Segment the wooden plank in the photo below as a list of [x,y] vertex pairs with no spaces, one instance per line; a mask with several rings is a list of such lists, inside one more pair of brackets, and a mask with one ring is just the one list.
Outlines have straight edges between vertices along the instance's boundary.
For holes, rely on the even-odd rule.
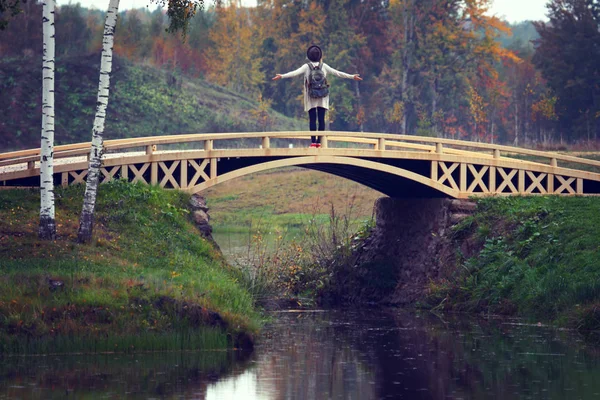
[[270,138],[267,136],[266,136],[262,138],[262,147],[263,149],[267,149],[270,148]]
[[497,193],[503,193],[504,188],[508,187],[510,189],[511,193],[518,193],[518,190],[512,182],[512,180],[517,173],[518,173],[518,169],[513,169],[509,172],[511,173],[506,173],[503,168],[498,168],[498,172],[499,172],[503,180],[497,190]]
[[180,164],[180,184],[179,184],[182,189],[186,189],[187,187],[187,179],[188,161],[186,160],[182,160]]
[[562,185],[556,190],[556,194],[563,194],[565,190],[571,194],[576,194],[575,188],[574,190],[571,184],[575,183],[576,178],[564,178],[563,176],[557,175],[556,177],[559,182]]
[[81,184],[85,183],[85,178],[87,175],[88,170],[84,170],[80,172],[72,171],[68,173],[74,178],[74,181],[70,184],[72,185],[77,184]]
[[271,169],[289,166],[301,166],[307,164],[323,163],[343,165],[350,165],[370,169],[378,169],[383,172],[406,178],[432,187],[437,190],[451,197],[457,198],[461,195],[458,190],[452,189],[438,182],[432,182],[429,178],[404,169],[371,161],[350,157],[342,157],[323,155],[314,155],[312,156],[298,157],[271,161],[243,168],[223,174],[216,179],[207,181],[188,190],[189,193],[197,193],[215,185],[233,179],[250,174]]
[[204,159],[200,165],[198,165],[196,161],[190,159],[189,161],[190,165],[194,168],[196,172],[192,178],[189,182],[188,187],[191,187],[196,186],[197,181],[201,176],[203,179],[203,181],[207,181],[211,179],[210,178],[204,171],[209,162],[209,159]]
[[217,177],[217,158],[214,158],[210,159],[210,179],[216,179]]
[[155,185],[158,183],[158,166],[157,162],[152,162],[150,163],[151,169],[151,177],[150,184]]
[[101,183],[109,182],[110,181],[114,179],[114,177],[119,170],[120,168],[119,166],[115,166],[109,170],[107,167],[101,167],[100,170],[102,174],[102,178]]
[[[454,162],[465,162],[463,157],[452,155],[445,153],[441,155],[433,153],[388,150],[381,152],[369,149],[322,149],[327,155],[361,157],[382,157],[391,159],[424,160],[430,161],[435,160],[444,162],[448,165]],[[513,162],[509,159],[502,158],[497,160],[472,158],[469,163],[483,165],[488,165],[508,169],[516,168],[538,172],[551,173],[557,175],[568,176],[596,181],[600,181],[600,174],[584,171],[553,167],[536,164],[518,163]],[[204,158],[209,154],[202,150],[166,152],[155,153],[151,156],[143,155],[112,157],[103,159],[103,165],[107,167],[116,165],[145,163],[151,161],[172,161],[176,159]],[[216,157],[267,156],[265,149],[236,149],[234,150],[214,150],[210,153]],[[268,156],[302,156],[309,154],[309,149],[299,148],[271,148]],[[21,169],[14,171],[0,173],[0,180],[5,181],[39,175],[39,170],[29,170]],[[55,172],[63,172],[87,168],[87,163],[82,161],[70,164],[55,164]]]
[[547,177],[547,174],[540,173],[537,177],[535,174],[530,171],[526,171],[527,176],[531,179],[532,183],[529,185],[525,191],[528,195],[533,193],[535,189],[539,190],[539,193],[546,194],[547,192],[543,185],[542,181]]
[[169,168],[164,162],[159,162],[158,165],[164,174],[164,175],[160,182],[159,186],[163,188],[169,183],[176,189],[180,187],[175,178],[173,174],[180,163],[180,161],[174,161]]
[[[330,138],[339,137],[357,138],[362,140],[377,139],[384,137],[388,140],[404,142],[439,143],[449,146],[464,147],[485,150],[501,151],[506,153],[527,155],[562,161],[566,161],[600,167],[600,161],[553,153],[493,144],[462,141],[453,139],[434,138],[421,136],[355,132],[340,132],[332,131],[327,133]],[[269,132],[265,133],[257,132],[228,133],[214,134],[192,134],[159,136],[143,138],[134,138],[105,141],[105,149],[112,150],[150,145],[188,143],[199,141],[260,137],[267,135],[273,138],[289,137],[298,138],[309,136],[311,132],[298,132],[289,131],[285,132]],[[39,149],[32,149],[23,151],[0,154],[0,161],[8,158],[23,157],[39,155]],[[89,149],[90,143],[81,143],[65,146],[59,146],[55,148],[56,153],[72,150],[79,151]]]
[[461,163],[460,166],[460,191],[464,193],[465,192],[467,192],[467,168],[465,163]]
[[440,164],[443,174],[439,181],[440,184],[444,184],[444,183],[447,179],[451,188],[458,191],[460,190],[459,187],[454,179],[452,175],[453,171],[461,164],[457,163],[454,163],[449,167],[446,166],[446,163],[442,162],[438,163]]
[[518,177],[518,192],[522,194],[526,193],[525,192],[525,175],[524,170],[520,169],[519,168]]
[[132,183],[135,183],[139,181],[143,183],[148,183],[143,176],[143,175],[150,165],[150,163],[146,163],[142,165],[139,170],[133,164],[129,165],[129,167],[133,173],[134,175],[133,180],[132,178]]
[[482,166],[479,172],[474,166],[470,164],[468,166],[473,176],[473,181],[466,191],[471,193],[479,186],[485,194],[490,192],[490,191],[485,183],[483,179],[485,175],[485,173],[489,170],[489,166]]

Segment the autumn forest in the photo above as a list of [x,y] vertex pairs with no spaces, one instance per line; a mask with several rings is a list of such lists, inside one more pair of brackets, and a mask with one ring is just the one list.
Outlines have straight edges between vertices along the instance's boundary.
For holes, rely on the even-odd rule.
[[[167,33],[168,21],[163,11],[151,4],[145,9],[122,11],[119,16],[115,38],[115,55],[137,64],[150,65],[190,79],[200,79],[226,88],[256,101],[259,107],[269,107],[289,117],[305,118],[301,100],[302,82],[271,82],[272,76],[299,68],[306,59],[306,47],[317,43],[324,49],[324,61],[335,68],[365,78],[362,82],[331,78],[331,109],[327,117],[330,129],[413,134],[529,146],[569,143],[588,144],[597,140],[600,128],[600,7],[596,0],[551,0],[547,9],[548,21],[508,24],[487,13],[490,0],[271,0],[259,2],[257,7],[247,8],[236,2],[209,4],[192,19],[185,35]],[[86,9],[78,5],[65,5],[58,9],[56,15],[56,44],[57,60],[100,54],[104,14],[102,10]],[[42,45],[41,4],[28,1],[6,30],[0,32],[0,58],[29,62],[40,54]]]

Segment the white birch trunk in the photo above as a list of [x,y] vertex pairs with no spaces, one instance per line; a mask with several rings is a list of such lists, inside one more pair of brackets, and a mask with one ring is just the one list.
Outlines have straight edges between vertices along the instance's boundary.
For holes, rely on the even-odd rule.
[[108,103],[111,69],[112,71],[112,57],[114,41],[114,35],[117,18],[119,4],[119,0],[110,0],[105,22],[101,60],[99,86],[96,111],[92,134],[92,144],[84,197],[84,201],[80,218],[78,237],[78,242],[83,243],[91,242],[93,229],[94,212],[99,181],[103,152],[103,135],[105,123],[106,111]]
[[54,87],[55,65],[55,29],[54,22],[55,0],[44,0],[43,5],[43,63],[42,67],[43,75],[42,108],[42,124],[40,158],[40,219],[38,235],[40,239],[49,240],[54,240],[56,236],[55,210],[53,174],[54,121]]

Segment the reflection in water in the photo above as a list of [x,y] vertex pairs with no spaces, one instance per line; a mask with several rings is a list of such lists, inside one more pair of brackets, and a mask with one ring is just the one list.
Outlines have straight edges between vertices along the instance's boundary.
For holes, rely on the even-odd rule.
[[188,398],[193,399],[205,399],[208,385],[227,377],[241,374],[246,368],[246,362],[238,359],[243,355],[219,351],[213,352],[175,352],[125,355],[119,354],[52,356],[10,357],[0,360],[0,399],[94,399],[98,398],[109,399]]
[[119,398],[252,399],[276,400],[286,399],[600,399],[600,350],[584,343],[574,333],[511,323],[499,320],[441,319],[430,314],[422,316],[396,311],[328,311],[320,312],[276,313],[260,339],[251,358],[242,360],[235,353],[209,352],[90,356],[5,358],[0,362],[0,399]]
[[[279,313],[256,348],[256,360],[246,379],[257,381],[247,388],[244,398],[255,399],[582,399],[600,398],[600,353],[597,348],[588,347],[573,333],[500,321],[444,320],[430,314],[422,316],[397,311],[379,312],[332,311],[321,313]],[[219,393],[228,393],[227,382],[220,382]]]

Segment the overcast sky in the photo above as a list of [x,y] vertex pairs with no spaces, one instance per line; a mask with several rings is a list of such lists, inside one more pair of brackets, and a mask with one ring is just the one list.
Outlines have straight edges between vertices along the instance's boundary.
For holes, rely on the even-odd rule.
[[[525,20],[536,20],[545,19],[546,10],[545,5],[549,0],[495,0],[490,12],[491,13],[504,18],[510,22],[517,22]],[[107,8],[109,0],[57,0],[58,5],[63,5],[71,3],[80,3],[85,7]],[[144,7],[150,4],[150,0],[120,0],[120,10]],[[257,0],[242,0],[243,4],[255,5]],[[157,6],[151,3],[151,8],[153,9]],[[210,0],[208,0],[207,4],[210,4]]]

